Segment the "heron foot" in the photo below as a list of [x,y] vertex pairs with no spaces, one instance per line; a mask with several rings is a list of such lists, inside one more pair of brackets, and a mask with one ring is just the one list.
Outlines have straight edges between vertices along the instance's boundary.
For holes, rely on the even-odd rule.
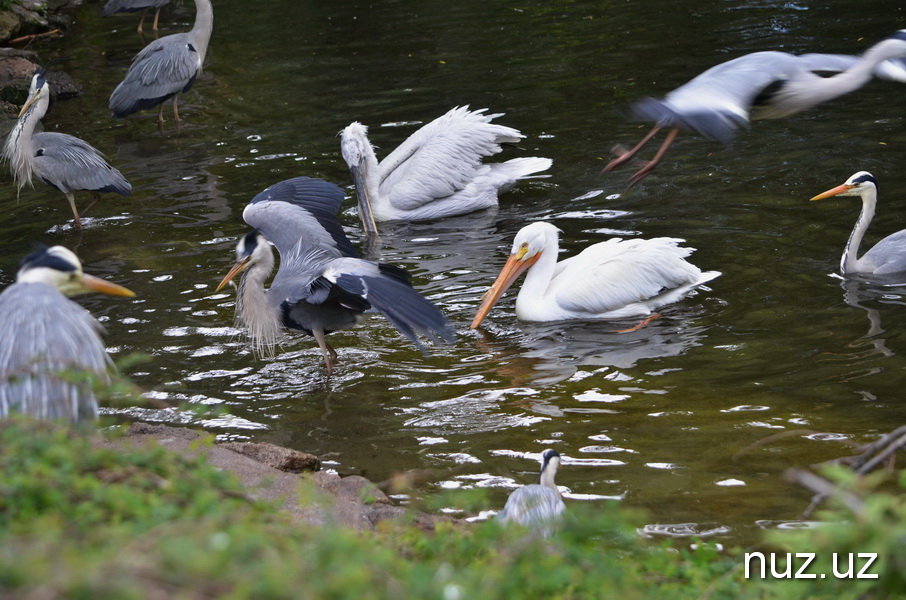
[[624,329],[612,331],[615,333],[628,333],[636,331],[646,326],[655,320],[663,316],[659,313],[654,313],[644,319],[638,324],[632,327]]
[[628,190],[639,183],[653,171],[660,162],[651,160],[644,163],[642,168],[637,171],[629,180],[627,187]]

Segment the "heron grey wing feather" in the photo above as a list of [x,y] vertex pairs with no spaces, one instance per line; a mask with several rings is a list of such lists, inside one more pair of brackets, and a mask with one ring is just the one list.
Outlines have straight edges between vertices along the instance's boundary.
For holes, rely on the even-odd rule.
[[415,209],[437,198],[446,197],[464,188],[474,177],[483,157],[501,152],[501,143],[518,141],[524,137],[520,132],[512,128],[490,122],[501,114],[484,115],[485,109],[470,111],[466,106],[455,108],[419,129],[379,163],[380,193],[388,196],[395,207],[406,210]]
[[131,194],[131,185],[121,173],[107,162],[103,154],[85,141],[71,135],[53,132],[44,132],[33,135],[34,157],[36,174],[65,193],[72,190],[114,191],[125,196]]
[[73,370],[92,372],[101,382],[107,382],[112,364],[101,338],[104,329],[88,311],[66,298],[51,286],[41,283],[17,283],[8,287],[0,296],[0,311],[5,317],[0,322],[0,413],[21,412],[42,418],[63,418],[75,421],[96,417],[97,401],[91,387],[66,379]]
[[858,259],[858,263],[864,263],[871,266],[872,273],[878,275],[898,273],[906,271],[906,230],[902,230],[887,236],[881,240]]
[[564,260],[558,270],[558,275],[573,283],[556,291],[557,302],[567,310],[594,313],[602,313],[617,310],[625,306],[657,296],[664,291],[695,282],[701,273],[698,268],[684,260],[694,249],[678,246],[683,240],[672,238],[660,238],[623,240],[615,238],[589,247],[574,257]]
[[514,522],[523,526],[530,526],[549,525],[565,511],[565,506],[559,492],[549,487],[537,484],[530,484],[517,489],[509,496],[504,508],[497,516],[503,522]]

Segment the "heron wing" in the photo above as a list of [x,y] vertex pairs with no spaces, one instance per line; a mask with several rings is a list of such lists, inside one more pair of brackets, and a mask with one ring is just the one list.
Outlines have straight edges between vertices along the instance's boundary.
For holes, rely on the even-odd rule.
[[[811,53],[799,56],[798,59],[804,68],[812,72],[831,75],[845,71],[854,66],[862,59],[858,56],[853,55],[831,54]],[[874,76],[885,80],[906,83],[906,64],[903,59],[896,58],[886,60],[877,65],[874,70]]]
[[698,268],[684,260],[694,249],[679,247],[683,240],[672,238],[663,238],[624,240],[616,238],[589,247],[579,254],[558,264],[558,270],[552,282],[557,303],[567,310],[597,314],[618,310],[628,305],[652,298],[667,290],[696,282],[701,274]]
[[112,365],[101,338],[104,329],[85,309],[66,298],[51,286],[41,283],[17,283],[8,287],[0,296],[0,341],[0,414],[4,417],[11,412],[21,412],[41,418],[61,418],[73,421],[94,418],[97,414],[97,401],[91,387],[94,382],[81,379],[86,372],[106,383]]
[[101,192],[115,192],[127,197],[131,192],[131,185],[120,172],[109,164],[102,153],[86,142],[74,136],[52,132],[44,132],[33,135],[35,172],[47,183],[65,192],[72,190],[89,190]]
[[327,259],[343,256],[358,256],[357,252],[345,234],[337,216],[345,195],[342,189],[331,183],[318,179],[306,177],[297,177],[272,185],[254,197],[246,207],[243,213],[244,221],[259,231],[276,246],[284,263],[300,260],[316,250]]
[[419,129],[380,162],[380,194],[388,196],[395,207],[407,210],[415,209],[437,198],[446,197],[464,188],[475,176],[483,157],[501,152],[501,143],[516,142],[524,137],[520,132],[512,128],[491,123],[499,114],[484,115],[485,109],[472,111],[467,106],[455,108]]
[[517,489],[509,496],[504,508],[497,517],[503,522],[513,522],[523,526],[531,526],[548,525],[557,520],[566,508],[559,493],[550,487],[537,484],[530,484]]
[[885,237],[858,259],[860,270],[870,268],[872,274],[879,275],[888,275],[906,271],[906,230],[902,230]]

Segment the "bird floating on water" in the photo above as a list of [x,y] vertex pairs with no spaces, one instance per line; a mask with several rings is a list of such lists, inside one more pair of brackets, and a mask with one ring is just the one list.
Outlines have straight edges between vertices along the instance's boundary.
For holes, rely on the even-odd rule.
[[[323,355],[329,377],[338,354],[326,341],[326,334],[354,326],[365,312],[379,311],[404,335],[423,350],[418,333],[437,343],[454,341],[455,334],[440,311],[411,287],[409,272],[400,267],[361,259],[344,232],[336,216],[346,195],[338,186],[319,179],[297,177],[271,186],[252,199],[243,212],[243,220],[255,229],[241,238],[236,248],[237,262],[216,289],[221,289],[240,272],[245,272],[238,289],[236,307],[237,321],[247,327],[255,351],[259,354],[272,354],[282,328],[301,330],[316,338]],[[269,289],[265,290],[264,283],[273,270],[274,258],[267,239],[275,245],[281,257],[279,269]]]
[[161,7],[169,3],[170,0],[108,0],[102,9],[102,16],[106,17],[121,12],[142,12],[142,16],[137,29],[139,33],[143,33],[143,25],[148,9],[155,8],[155,15],[152,28],[154,31],[158,31],[158,22]]
[[530,484],[519,488],[510,494],[504,508],[496,517],[503,523],[514,523],[527,527],[539,527],[546,531],[559,519],[566,508],[555,481],[555,477],[561,458],[559,453],[552,449],[547,449],[542,454],[542,464],[539,484]]
[[875,213],[878,190],[878,183],[874,176],[866,171],[859,171],[853,175],[844,183],[812,198],[813,201],[836,196],[856,196],[862,199],[862,209],[844,250],[840,264],[840,270],[843,275],[888,275],[906,272],[906,229],[898,231],[882,239],[862,256],[858,257],[859,247]]
[[15,282],[0,294],[0,418],[5,418],[11,413],[22,413],[43,419],[62,419],[74,422],[96,419],[98,412],[98,402],[91,383],[109,383],[109,372],[113,367],[102,339],[103,327],[88,311],[65,297],[88,292],[98,292],[121,296],[134,296],[133,292],[123,287],[84,273],[76,255],[61,245],[42,249],[24,258]]
[[213,27],[213,10],[210,0],[195,0],[196,14],[194,26],[189,32],[170,35],[154,40],[136,55],[123,80],[115,89],[109,98],[109,107],[114,117],[123,118],[135,112],[159,106],[158,122],[161,132],[163,125],[163,103],[172,96],[174,117],[178,131],[180,119],[177,106],[178,102],[177,93],[189,91],[201,72]]
[[477,328],[491,308],[524,271],[528,272],[516,300],[516,314],[519,319],[530,321],[551,321],[571,319],[614,319],[649,315],[659,307],[678,301],[693,289],[721,275],[716,271],[704,272],[685,260],[695,249],[678,246],[684,240],[673,238],[635,239],[625,240],[615,238],[589,246],[577,255],[558,262],[558,230],[552,223],[536,222],[522,228],[515,236],[510,256],[494,283],[485,295],[470,327]]
[[379,163],[367,135],[367,127],[355,121],[343,130],[341,138],[341,153],[349,168],[355,184],[361,221],[366,234],[376,234],[376,222],[396,220],[419,221],[459,215],[496,206],[498,194],[507,191],[519,180],[550,168],[552,161],[547,158],[529,157],[517,158],[501,163],[483,164],[482,158],[499,153],[503,143],[514,143],[524,138],[518,130],[490,122],[503,113],[485,115],[486,109],[470,111],[468,106],[454,108],[419,129]]
[[[902,61],[892,59],[906,56],[906,28],[870,47],[861,57],[829,54],[808,54],[800,56],[776,51],[756,52],[716,65],[671,92],[662,100],[646,98],[631,106],[629,112],[631,120],[656,122],[650,132],[630,151],[616,145],[614,151],[618,156],[601,171],[607,172],[630,160],[664,127],[671,128],[664,142],[653,158],[631,177],[629,187],[637,184],[655,168],[681,129],[693,130],[707,138],[729,144],[739,127],[748,126],[750,120],[783,118],[859,89],[874,76],[906,83],[906,68]],[[829,78],[820,76],[833,73]]]
[[7,137],[2,153],[3,159],[9,163],[15,183],[20,191],[26,184],[33,185],[32,178],[36,177],[65,194],[73,213],[75,229],[81,229],[82,225],[73,192],[81,190],[90,191],[94,198],[88,209],[98,200],[100,193],[114,192],[124,196],[130,195],[132,186],[121,173],[107,162],[103,154],[86,142],[71,135],[55,132],[34,132],[37,125],[47,112],[50,100],[50,87],[46,79],[46,68],[39,68],[33,76],[28,97],[19,114],[17,122]]

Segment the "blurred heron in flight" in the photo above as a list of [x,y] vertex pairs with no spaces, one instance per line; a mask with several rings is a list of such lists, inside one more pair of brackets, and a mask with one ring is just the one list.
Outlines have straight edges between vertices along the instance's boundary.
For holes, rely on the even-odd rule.
[[148,9],[155,8],[155,15],[152,28],[154,31],[158,31],[158,21],[161,7],[169,3],[170,0],[108,0],[102,9],[102,16],[109,16],[116,13],[125,12],[129,13],[142,11],[142,16],[137,29],[139,33],[143,33],[143,25]]
[[537,527],[548,534],[551,528],[559,519],[566,508],[555,481],[555,477],[561,458],[559,453],[552,449],[547,449],[541,454],[542,464],[539,483],[527,485],[517,489],[510,494],[504,508],[497,517],[502,523],[515,523],[527,527]]
[[23,259],[16,281],[0,294],[0,419],[12,413],[21,413],[44,419],[61,419],[75,422],[95,419],[98,413],[98,402],[91,383],[109,383],[109,372],[113,367],[102,340],[103,327],[88,311],[65,297],[88,292],[97,292],[122,296],[134,296],[133,292],[123,287],[83,273],[81,265],[75,254],[60,245],[37,251]]
[[[424,335],[435,343],[454,341],[454,333],[441,312],[411,287],[409,273],[402,267],[362,260],[344,233],[337,216],[345,196],[342,189],[326,181],[305,177],[297,177],[271,186],[256,196],[244,209],[243,218],[253,229],[240,240],[236,248],[237,262],[216,289],[221,289],[240,272],[245,272],[238,289],[236,307],[237,321],[247,327],[255,351],[259,354],[272,354],[282,328],[301,330],[315,337],[322,352],[328,376],[332,375],[337,353],[326,341],[327,333],[355,326],[364,312],[379,311],[402,333],[422,350],[417,334]],[[279,269],[269,289],[265,290],[264,284],[274,268],[274,257],[267,240],[275,245],[281,257]]]
[[88,209],[96,202],[101,192],[114,192],[124,196],[130,195],[132,187],[122,174],[108,163],[103,154],[84,141],[71,135],[54,132],[34,132],[37,125],[47,112],[50,100],[50,87],[46,79],[46,68],[40,68],[33,76],[28,97],[19,114],[18,120],[6,140],[2,153],[3,159],[9,163],[14,180],[19,191],[27,184],[32,185],[32,176],[37,177],[65,194],[73,212],[75,229],[81,229],[82,224],[73,193],[78,190],[91,191],[94,198]]
[[376,222],[396,220],[419,221],[463,214],[496,206],[498,194],[507,191],[519,180],[551,167],[552,161],[547,158],[530,157],[516,158],[502,163],[484,164],[482,158],[501,152],[503,143],[516,143],[525,137],[517,130],[490,122],[503,114],[483,115],[487,109],[470,111],[467,106],[455,108],[419,129],[379,163],[367,135],[367,127],[356,121],[345,128],[341,137],[341,153],[349,168],[356,187],[360,216],[366,235],[377,233]]
[[866,50],[862,57],[828,54],[808,54],[800,56],[776,51],[755,52],[714,66],[668,94],[662,101],[647,97],[631,106],[629,111],[631,120],[656,122],[653,128],[631,151],[618,146],[613,149],[618,156],[601,171],[607,172],[630,160],[664,127],[671,128],[664,142],[653,158],[631,177],[629,187],[637,184],[655,168],[681,129],[693,130],[707,138],[729,144],[739,127],[748,126],[750,120],[783,118],[859,89],[874,76],[906,83],[906,70],[902,61],[890,59],[906,56],[906,30],[901,30]]

